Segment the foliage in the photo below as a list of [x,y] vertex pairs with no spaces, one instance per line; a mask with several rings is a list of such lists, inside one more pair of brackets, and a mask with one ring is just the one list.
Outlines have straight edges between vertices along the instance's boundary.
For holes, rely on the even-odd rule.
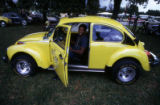
[[92,15],[96,14],[99,9],[99,0],[88,0],[87,7],[86,13],[87,11],[87,13]]
[[138,6],[136,5],[130,5],[130,6],[127,10],[127,11],[130,15],[130,18],[134,13],[137,17],[138,13]]
[[153,0],[157,2],[158,5],[160,2],[160,0]]
[[114,8],[112,18],[115,19],[118,17],[118,12],[119,14],[120,7],[122,0],[114,0]]
[[147,13],[149,15],[156,16],[160,16],[160,11],[156,10],[148,10]]
[[128,1],[132,4],[136,4],[143,5],[144,3],[148,3],[148,0],[125,0]]
[[[148,3],[148,0],[125,0],[129,2],[129,5],[127,9],[134,9],[132,10],[128,10],[130,11],[134,11],[135,9],[137,14],[137,7],[136,8],[137,4],[143,5],[141,4]],[[123,0],[114,0],[114,8],[112,18],[116,19],[118,14],[120,10],[121,1]],[[132,6],[132,8],[129,7]],[[133,5],[134,5],[134,6],[133,7]],[[131,13],[132,12],[130,12],[130,13]]]
[[1,0],[1,1],[0,5],[4,6],[6,2],[10,5],[9,6],[13,7],[14,8],[26,9],[30,9],[32,8],[42,10],[42,12],[48,12],[46,11],[51,10],[55,12],[59,12],[59,13],[61,12],[74,13],[78,14],[86,12],[90,14],[96,14],[99,9],[99,0],[88,0],[87,5],[85,4],[86,0],[53,0],[55,1],[51,0],[19,0],[17,4],[16,5],[11,1],[13,0]]

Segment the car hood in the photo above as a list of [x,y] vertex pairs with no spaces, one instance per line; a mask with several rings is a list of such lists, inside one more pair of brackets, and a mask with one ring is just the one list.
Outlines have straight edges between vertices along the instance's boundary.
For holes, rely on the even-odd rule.
[[0,19],[4,19],[7,20],[9,18],[2,16],[0,16]]
[[36,33],[29,34],[25,36],[19,40],[18,41],[26,42],[27,41],[39,41],[43,40],[44,35],[48,32],[38,32]]

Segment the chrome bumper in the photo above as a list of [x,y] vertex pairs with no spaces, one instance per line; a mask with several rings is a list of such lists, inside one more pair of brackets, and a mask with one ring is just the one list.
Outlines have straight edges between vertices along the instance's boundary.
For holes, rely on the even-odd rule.
[[150,65],[153,66],[158,65],[160,62],[159,58],[154,54],[151,52],[150,53],[152,57],[152,60],[150,60]]

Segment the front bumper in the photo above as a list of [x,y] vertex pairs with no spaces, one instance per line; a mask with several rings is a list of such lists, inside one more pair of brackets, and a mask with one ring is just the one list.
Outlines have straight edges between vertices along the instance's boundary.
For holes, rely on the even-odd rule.
[[151,67],[152,66],[156,66],[156,65],[160,64],[160,60],[159,59],[156,55],[151,52],[150,51],[150,55],[153,57],[149,60],[150,62]]

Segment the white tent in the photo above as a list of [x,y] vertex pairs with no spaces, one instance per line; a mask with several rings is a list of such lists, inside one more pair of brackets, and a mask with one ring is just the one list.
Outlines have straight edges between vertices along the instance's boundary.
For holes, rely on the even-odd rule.
[[98,16],[109,17],[113,16],[112,15],[112,13],[108,12],[100,12],[102,13],[97,13]]

